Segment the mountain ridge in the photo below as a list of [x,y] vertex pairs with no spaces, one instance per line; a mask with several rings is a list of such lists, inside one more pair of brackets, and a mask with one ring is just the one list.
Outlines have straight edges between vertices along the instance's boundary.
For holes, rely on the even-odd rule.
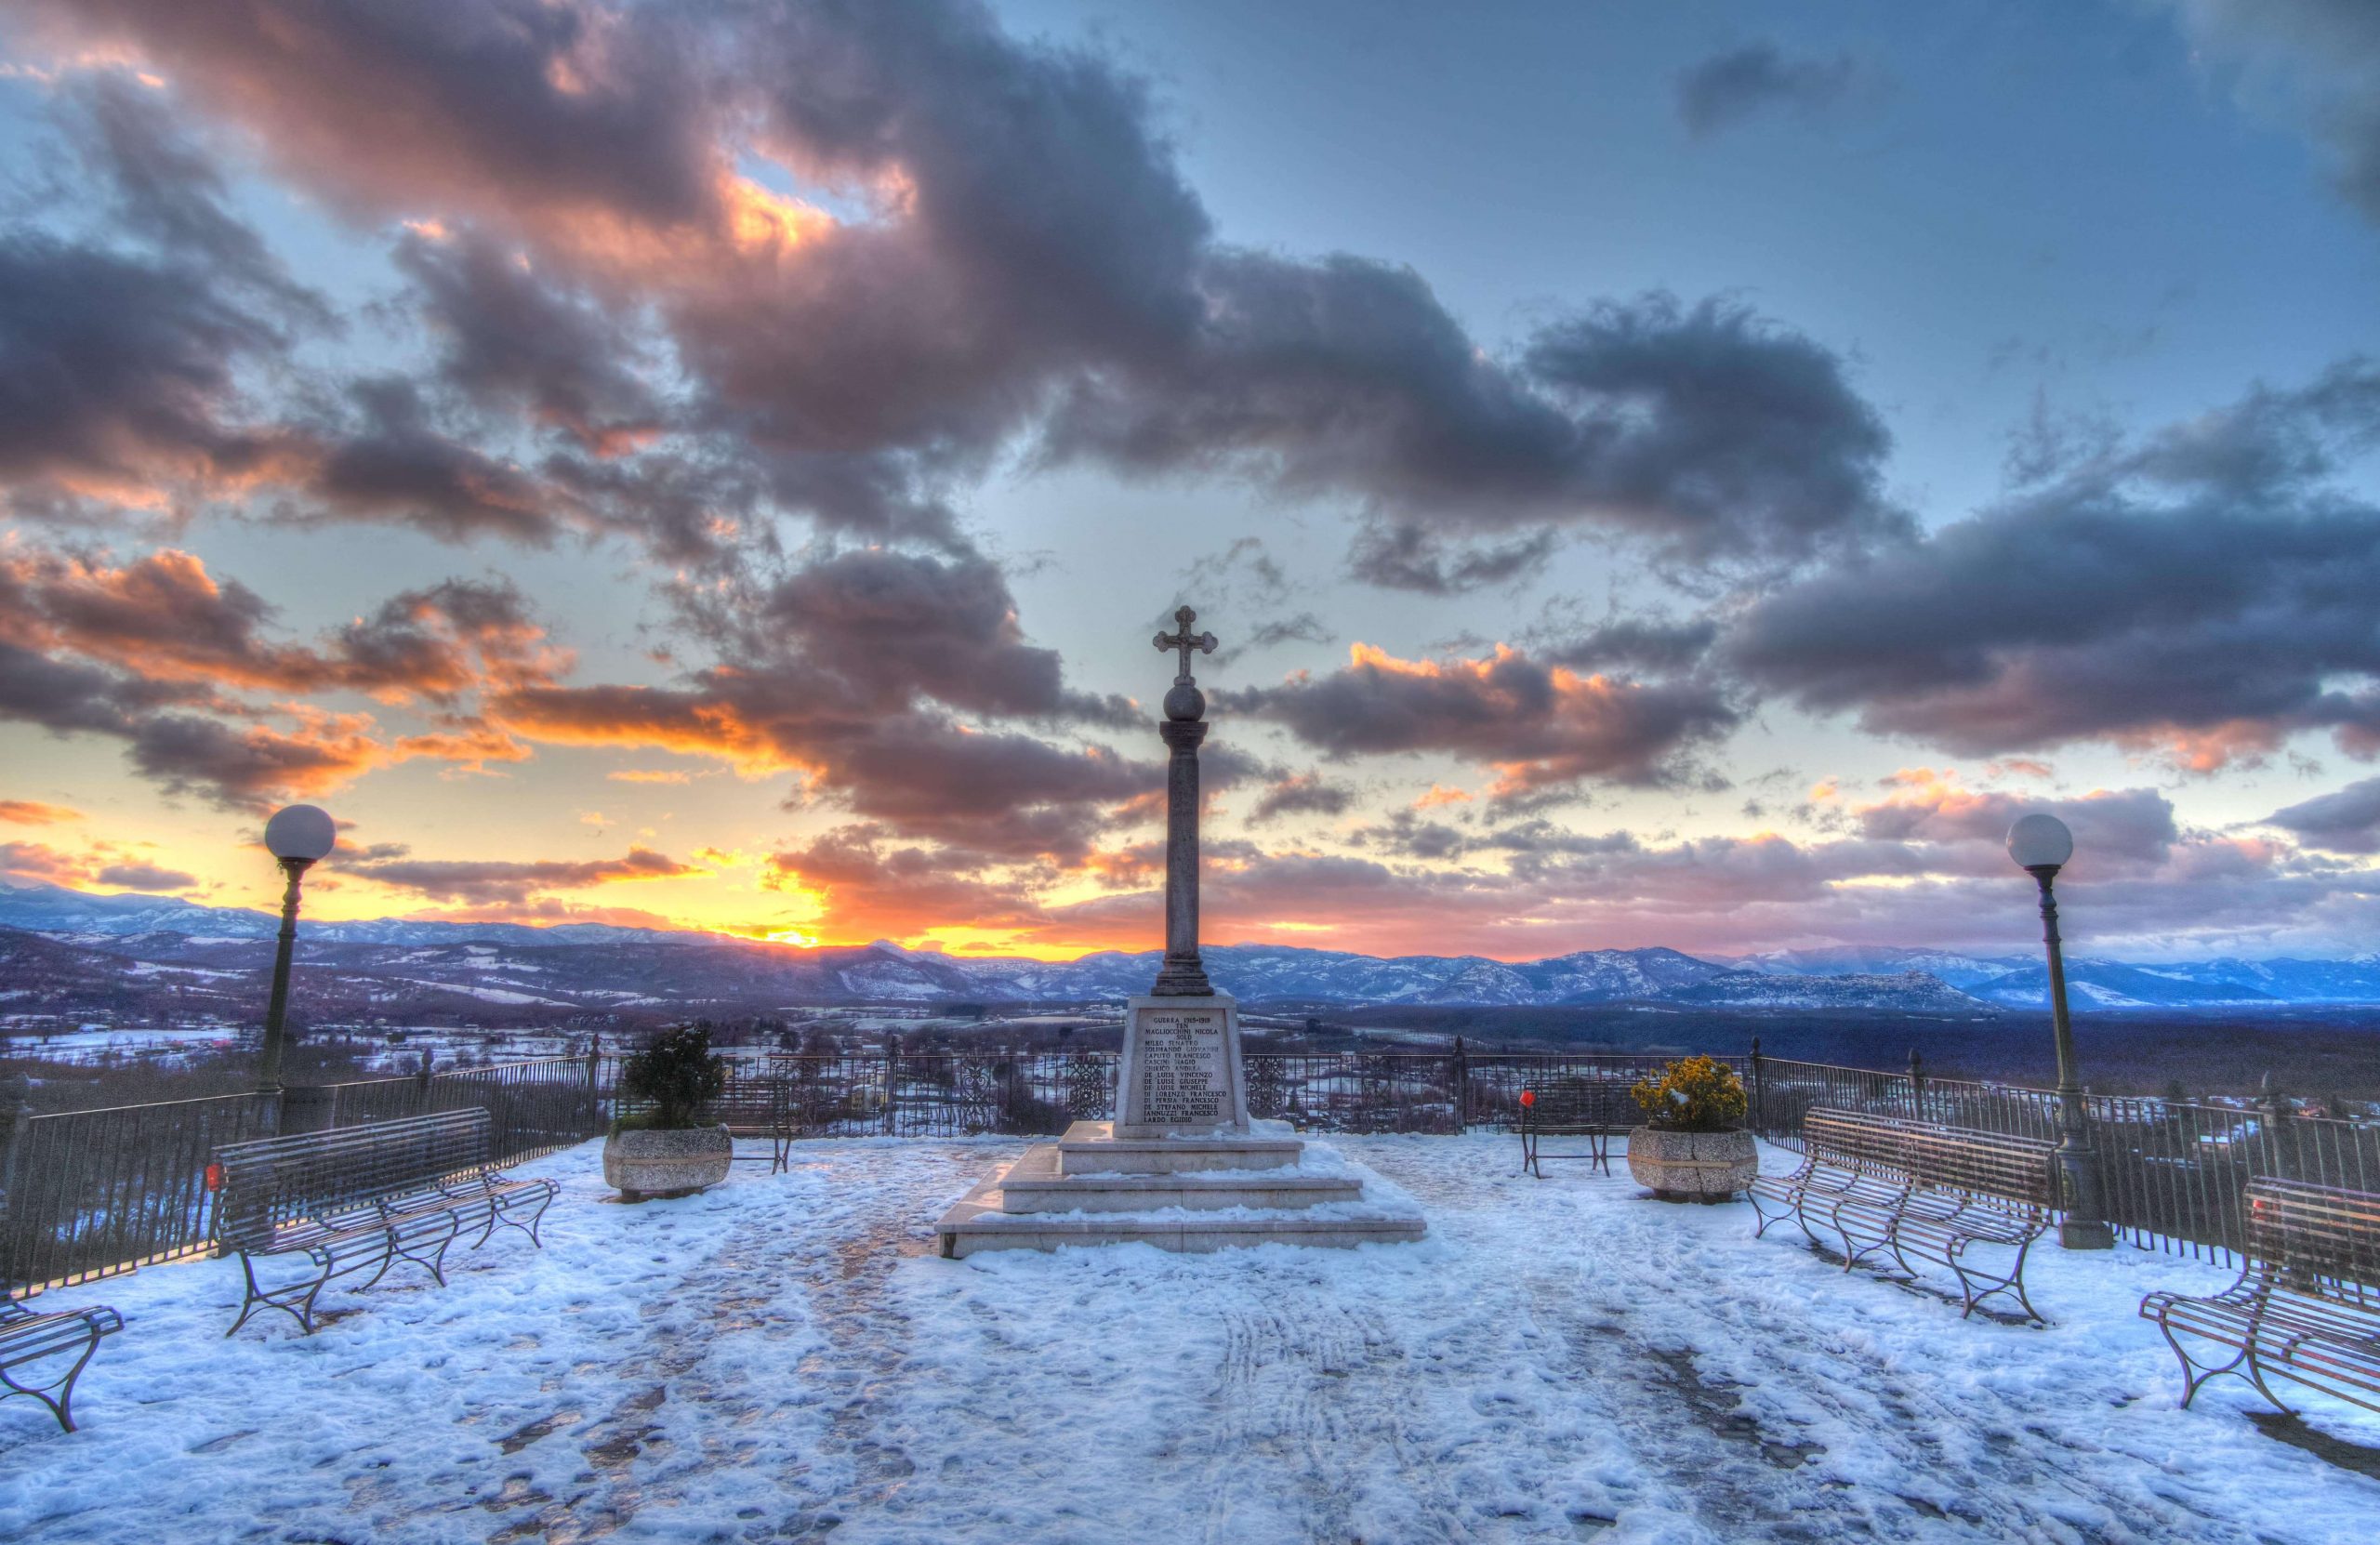
[[[382,919],[305,925],[300,961],[354,977],[362,1000],[395,1002],[410,988],[482,1002],[591,1009],[785,997],[828,1001],[1090,1001],[1145,992],[1161,952],[1101,951],[1068,961],[955,956],[894,944],[790,946],[707,933],[586,924],[536,925]],[[1893,1010],[1928,1013],[1983,1013],[2045,1003],[2045,970],[2035,956],[1987,956],[1901,946],[1826,946],[1711,959],[1659,946],[1581,951],[1517,963],[1474,956],[1382,957],[1278,944],[1210,945],[1205,953],[1217,986],[1249,1001],[1400,1005],[1546,1007],[1632,1001],[1712,1007]],[[48,965],[78,979],[132,969],[160,983],[218,981],[262,969],[279,919],[271,914],[133,893],[99,896],[52,886],[0,887],[0,927],[134,964]],[[2142,965],[2075,956],[2067,960],[2070,997],[2080,1009],[2380,1003],[2380,955],[2336,960],[2235,958]]]

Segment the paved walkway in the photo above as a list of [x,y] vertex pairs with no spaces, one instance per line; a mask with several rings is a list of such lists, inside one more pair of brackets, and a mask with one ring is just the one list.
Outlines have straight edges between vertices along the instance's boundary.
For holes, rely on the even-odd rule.
[[2319,1406],[2311,1425],[2255,1421],[2253,1392],[2217,1387],[2181,1413],[2169,1353],[2132,1309],[2149,1286],[2228,1281],[2228,1274],[2141,1251],[2041,1257],[2035,1295],[2053,1328],[1960,1320],[1955,1301],[1839,1269],[1792,1242],[1752,1240],[1744,1208],[1669,1208],[1573,1166],[1542,1183],[1515,1173],[1516,1142],[1478,1137],[1339,1141],[1428,1209],[1434,1236],[1422,1246],[1176,1258],[1137,1248],[933,1260],[930,1220],[1017,1142],[804,1144],[791,1176],[747,1165],[705,1197],[632,1208],[605,1203],[591,1145],[531,1166],[564,1182],[543,1253],[501,1240],[464,1262],[448,1290],[383,1283],[311,1339],[253,1328],[227,1343],[234,1267],[199,1262],[59,1296],[116,1302],[131,1322],[86,1380],[83,1434],[46,1433],[28,1401],[0,1406],[0,1538],[424,1541],[636,1539],[1427,1541],[1724,1539],[2366,1540],[2380,1507],[2380,1421],[2345,1406]]

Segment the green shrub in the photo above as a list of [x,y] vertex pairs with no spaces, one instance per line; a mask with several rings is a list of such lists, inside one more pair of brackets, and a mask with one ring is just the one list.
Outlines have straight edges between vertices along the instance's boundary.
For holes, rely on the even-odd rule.
[[1670,1063],[1658,1080],[1639,1080],[1632,1089],[1634,1100],[1646,1114],[1648,1125],[1673,1130],[1705,1133],[1733,1129],[1748,1111],[1748,1100],[1741,1081],[1731,1068],[1709,1056],[1693,1056]]
[[708,1029],[699,1024],[668,1029],[642,1050],[629,1056],[623,1064],[618,1086],[625,1096],[653,1104],[652,1114],[642,1117],[623,1117],[615,1129],[641,1127],[661,1129],[680,1129],[694,1127],[698,1108],[722,1091],[727,1078],[727,1060],[710,1050]]

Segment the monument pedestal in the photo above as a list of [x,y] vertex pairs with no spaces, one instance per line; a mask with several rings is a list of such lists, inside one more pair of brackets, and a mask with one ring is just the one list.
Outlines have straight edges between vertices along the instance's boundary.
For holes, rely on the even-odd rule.
[[941,1254],[954,1259],[988,1249],[1147,1243],[1170,1251],[1197,1252],[1272,1243],[1335,1247],[1419,1240],[1427,1231],[1421,1215],[1408,1205],[1367,1194],[1367,1173],[1322,1144],[1310,1149],[1285,1122],[1261,1121],[1246,1132],[1151,1139],[1117,1139],[1112,1122],[1076,1122],[1061,1140],[1033,1144],[1019,1160],[974,1188],[938,1221]]
[[945,1257],[959,1258],[980,1250],[1142,1242],[1182,1252],[1274,1243],[1333,1246],[1418,1240],[1426,1228],[1418,1211],[1366,1195],[1366,1174],[1327,1148],[1312,1155],[1284,1121],[1250,1122],[1247,1114],[1236,1003],[1226,996],[1151,997],[1130,999],[1118,1073],[1118,1121],[1076,1123],[1056,1142],[1040,1143],[957,1203],[936,1225]]

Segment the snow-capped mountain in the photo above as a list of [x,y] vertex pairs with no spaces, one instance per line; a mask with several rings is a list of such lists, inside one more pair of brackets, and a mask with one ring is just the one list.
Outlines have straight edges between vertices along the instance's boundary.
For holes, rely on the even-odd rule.
[[1752,970],[1793,975],[1895,974],[1912,971],[1924,972],[1963,990],[2036,963],[2032,957],[1979,957],[1946,951],[1885,945],[1845,945],[1775,951],[1740,957],[1732,963]]
[[[584,925],[473,924],[387,920],[306,925],[299,952],[320,1010],[376,1014],[442,1011],[734,1011],[826,1002],[1111,1002],[1146,990],[1159,952],[1102,952],[1066,962],[945,956],[887,944],[804,949],[696,933]],[[1380,957],[1277,945],[1236,945],[1204,951],[1215,984],[1250,1003],[1546,1007],[1624,1002],[1748,1010],[1860,1010],[1953,1015],[2043,1004],[2046,974],[2037,959],[1870,946],[1783,951],[1719,962],[1664,948],[1588,950],[1519,964],[1474,957]],[[278,921],[262,911],[210,907],[152,895],[95,896],[50,886],[0,887],[0,933],[13,942],[0,957],[0,1012],[116,1006],[162,994],[178,1010],[247,1014]],[[2067,965],[2077,1008],[2125,1009],[2380,1002],[2380,960],[2239,959],[2149,966],[2075,957]]]
[[[256,909],[214,907],[168,897],[135,893],[96,894],[44,884],[18,887],[0,883],[0,927],[96,941],[168,934],[197,940],[270,939],[279,930],[278,915]],[[632,940],[656,944],[703,944],[716,936],[682,931],[624,928],[602,924],[562,924],[547,927],[503,923],[454,923],[391,918],[348,922],[307,922],[306,937],[327,943],[412,944],[491,941],[531,946]]]

